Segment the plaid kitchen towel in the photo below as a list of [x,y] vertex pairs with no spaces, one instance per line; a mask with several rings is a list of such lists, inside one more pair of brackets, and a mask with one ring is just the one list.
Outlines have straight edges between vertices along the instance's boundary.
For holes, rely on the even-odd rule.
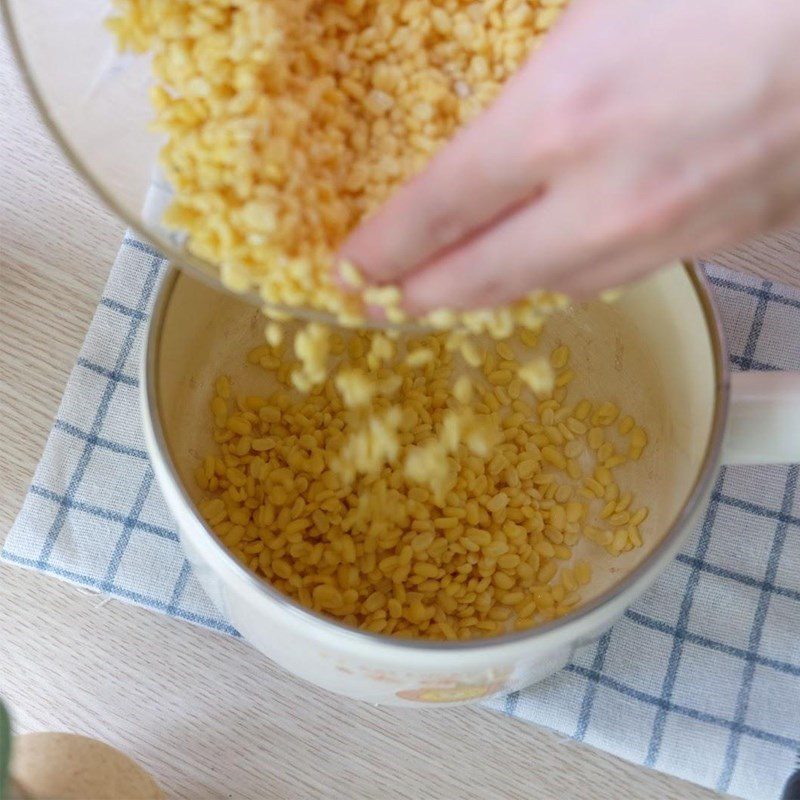
[[[562,672],[529,689],[489,702],[491,708],[552,728],[630,760],[747,798],[777,798],[800,750],[800,497],[797,466],[724,468],[719,474],[705,516],[669,569],[599,642],[581,650]],[[137,381],[143,330],[165,261],[147,245],[128,235],[119,254],[67,388],[44,453],[19,516],[6,541],[2,556],[9,563],[47,572],[74,583],[236,636],[236,632],[205,597],[182,553],[170,516],[155,484],[140,432]],[[705,266],[723,316],[734,369],[800,369],[800,292],[709,265]]]

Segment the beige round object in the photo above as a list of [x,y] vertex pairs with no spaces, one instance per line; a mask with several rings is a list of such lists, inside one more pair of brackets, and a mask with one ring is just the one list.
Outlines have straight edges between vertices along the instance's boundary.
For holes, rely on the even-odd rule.
[[30,800],[163,800],[164,795],[150,775],[126,755],[106,744],[80,735],[64,733],[34,733],[15,737],[12,746],[11,775]]

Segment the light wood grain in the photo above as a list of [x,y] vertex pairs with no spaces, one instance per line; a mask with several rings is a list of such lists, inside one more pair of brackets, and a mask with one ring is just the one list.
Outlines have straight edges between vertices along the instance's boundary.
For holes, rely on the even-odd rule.
[[[67,730],[98,737],[132,755],[154,773],[171,798],[456,798],[637,798],[694,799],[713,797],[711,792],[623,761],[549,732],[476,708],[415,712],[379,709],[338,698],[298,682],[244,643],[131,606],[102,598],[31,572],[0,566],[0,692],[11,708],[18,731]],[[32,111],[4,41],[0,43],[0,273],[1,277],[0,412],[0,540],[4,537],[18,509],[45,440],[64,385],[124,231],[121,224],[101,206],[68,167]],[[740,248],[726,263],[797,283],[800,236],[786,236]]]
[[767,280],[774,281],[800,288],[800,231],[788,231],[758,238],[736,248],[717,254],[713,260],[732,269],[753,274]]

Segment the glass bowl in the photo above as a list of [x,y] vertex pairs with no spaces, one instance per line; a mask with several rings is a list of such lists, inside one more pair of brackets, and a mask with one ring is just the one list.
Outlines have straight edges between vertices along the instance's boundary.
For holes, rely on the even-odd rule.
[[[174,265],[222,289],[219,266],[192,254],[186,246],[186,236],[161,224],[162,215],[172,192],[158,169],[158,154],[166,136],[153,132],[149,124],[154,117],[148,89],[156,82],[151,73],[149,56],[119,52],[115,38],[104,23],[114,10],[110,0],[0,0],[11,42],[36,105],[54,137],[78,171],[102,199],[133,230],[168,258]],[[336,324],[337,320],[327,312],[311,308],[271,306],[294,317]],[[401,324],[371,318],[363,326],[369,328],[398,328],[411,333],[431,330],[425,320],[410,320]],[[254,304],[266,305],[254,290],[245,296]]]

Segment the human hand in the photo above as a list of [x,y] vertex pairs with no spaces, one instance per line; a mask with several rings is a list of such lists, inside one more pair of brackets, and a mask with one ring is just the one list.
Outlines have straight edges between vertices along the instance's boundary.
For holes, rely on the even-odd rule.
[[358,265],[368,282],[400,284],[407,309],[416,314],[437,307],[462,308],[485,307],[508,302],[538,288],[556,289],[581,298],[631,280],[679,256],[703,253],[800,220],[800,4],[795,0],[669,0],[576,0],[533,56],[506,85],[495,103],[440,152],[425,171],[395,193],[381,209],[353,232],[340,251],[342,257]]

